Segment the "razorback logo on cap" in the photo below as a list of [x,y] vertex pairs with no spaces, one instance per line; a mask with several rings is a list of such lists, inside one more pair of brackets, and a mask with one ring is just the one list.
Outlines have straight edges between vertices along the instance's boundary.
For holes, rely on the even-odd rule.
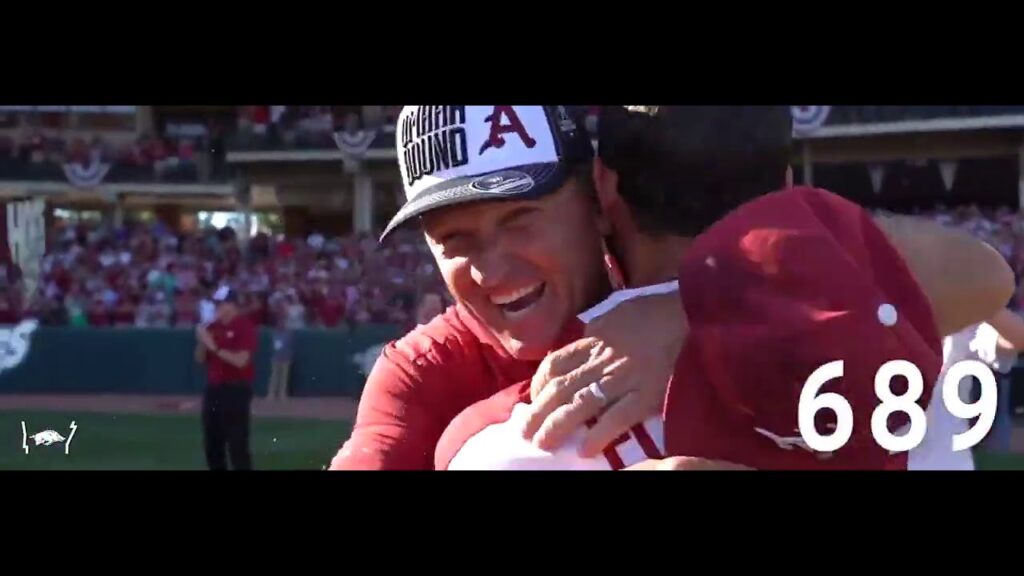
[[527,165],[558,162],[558,152],[551,124],[543,106],[408,106],[403,109],[398,120],[397,154],[407,198],[411,201],[433,185],[457,178],[468,178]]
[[[494,111],[484,119],[490,123],[490,132],[488,138],[481,147],[479,153],[482,154],[490,148],[502,148],[505,144],[504,134],[515,133],[528,148],[533,148],[537,142],[530,136],[520,120],[513,106],[494,106]],[[507,118],[507,123],[502,123],[502,118]]]

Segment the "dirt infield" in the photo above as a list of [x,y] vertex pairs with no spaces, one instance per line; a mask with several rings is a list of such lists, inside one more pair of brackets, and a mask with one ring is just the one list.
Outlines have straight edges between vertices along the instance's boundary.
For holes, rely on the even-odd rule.
[[[110,413],[161,414],[193,414],[199,412],[201,401],[199,396],[108,395],[101,394],[87,395],[0,395],[0,411],[23,410],[63,410]],[[288,417],[324,420],[354,420],[358,401],[347,398],[292,398],[272,401],[258,397],[253,400],[252,412],[255,417]]]

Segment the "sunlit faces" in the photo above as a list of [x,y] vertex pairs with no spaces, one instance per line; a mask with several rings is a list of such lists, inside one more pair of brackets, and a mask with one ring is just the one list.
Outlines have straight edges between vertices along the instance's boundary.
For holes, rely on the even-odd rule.
[[605,297],[609,289],[602,258],[601,235],[607,232],[607,225],[599,213],[592,197],[575,178],[571,178],[561,189],[538,200],[474,202],[432,212],[424,216],[423,223],[428,243],[450,292],[462,304],[493,330],[508,352],[520,359],[541,359],[551,348],[567,320]]

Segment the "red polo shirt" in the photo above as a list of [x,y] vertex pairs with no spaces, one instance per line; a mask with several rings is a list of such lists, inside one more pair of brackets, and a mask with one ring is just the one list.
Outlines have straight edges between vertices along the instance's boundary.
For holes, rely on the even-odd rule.
[[491,332],[463,307],[456,305],[426,324],[419,326],[399,340],[384,347],[364,387],[352,435],[332,461],[331,470],[428,470],[433,468],[435,448],[446,427],[462,410],[513,384],[530,379],[540,362],[518,360],[509,355]]
[[207,380],[210,385],[218,385],[226,383],[244,382],[251,384],[254,376],[253,363],[258,344],[257,329],[250,319],[243,314],[239,314],[229,322],[213,321],[207,328],[218,349],[230,352],[248,351],[250,355],[249,361],[241,369],[228,363],[217,355],[208,351],[207,356]]

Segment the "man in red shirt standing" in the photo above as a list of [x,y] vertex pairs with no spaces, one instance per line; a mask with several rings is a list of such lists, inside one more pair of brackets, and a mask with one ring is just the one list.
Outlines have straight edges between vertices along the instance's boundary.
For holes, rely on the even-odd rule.
[[216,317],[209,325],[199,325],[196,331],[197,339],[196,359],[207,366],[207,386],[204,393],[202,411],[205,451],[208,467],[212,470],[227,470],[225,446],[230,456],[233,470],[250,470],[252,466],[249,442],[250,412],[254,371],[253,362],[258,343],[256,327],[246,315],[240,313],[237,294],[225,285],[214,294],[213,299],[216,304]]

